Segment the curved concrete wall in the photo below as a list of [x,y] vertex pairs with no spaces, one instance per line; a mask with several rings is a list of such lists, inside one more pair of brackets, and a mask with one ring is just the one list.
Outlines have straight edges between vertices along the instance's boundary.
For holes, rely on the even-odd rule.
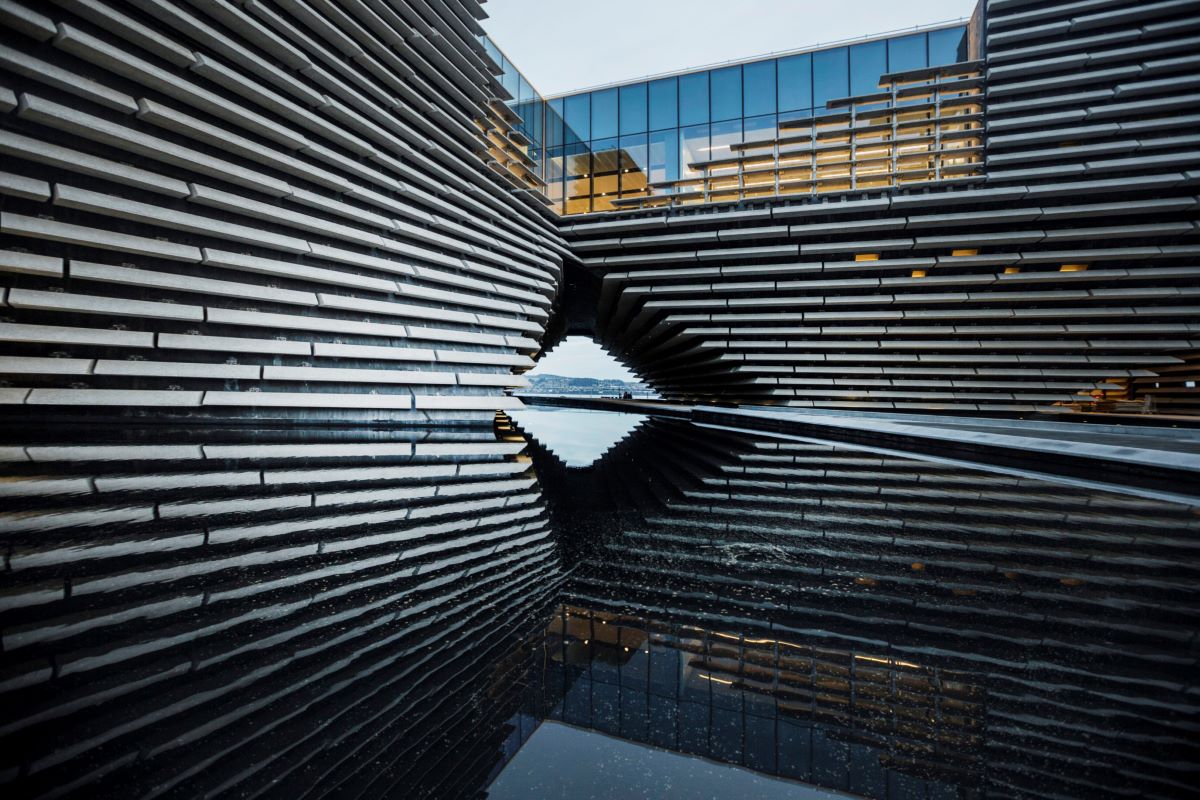
[[563,245],[538,199],[487,158],[504,93],[477,37],[482,12],[475,0],[233,2],[148,0],[38,3],[14,0],[0,4],[0,136],[3,241],[0,245],[0,400],[10,413],[63,416],[85,411],[201,418],[490,421],[496,409],[518,403],[504,393],[524,381],[513,374],[531,365],[559,279]]
[[1200,206],[1200,137],[1196,136],[1200,59],[1193,34],[1200,3],[991,1],[986,13],[986,170],[976,178],[918,188],[851,192],[804,202],[783,199],[665,211],[571,217],[563,230],[586,267],[604,279],[597,322],[603,344],[668,398],[776,403],[797,406],[1013,412],[1086,399],[1092,391],[1137,400],[1155,394],[1159,409],[1197,410],[1195,381],[1200,374],[1197,210]]

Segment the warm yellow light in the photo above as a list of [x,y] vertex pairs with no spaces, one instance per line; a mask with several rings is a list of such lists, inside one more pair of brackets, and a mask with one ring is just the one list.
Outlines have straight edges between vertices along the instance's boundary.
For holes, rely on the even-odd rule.
[[1086,264],[1063,264],[1060,268],[1060,272],[1072,272],[1087,271],[1088,265]]
[[855,262],[866,262],[879,260],[879,253],[861,253],[855,255]]
[[1021,271],[1019,267],[1006,267],[1004,270],[1004,274],[1017,274]]
[[952,252],[952,256],[958,257],[959,256],[973,256],[978,255],[978,249],[954,249]]
[[913,270],[910,277],[917,278],[921,278],[926,277],[926,270]]
[[707,680],[725,685],[733,685],[734,682],[731,680],[722,679],[718,678],[708,675],[698,673],[699,677]]

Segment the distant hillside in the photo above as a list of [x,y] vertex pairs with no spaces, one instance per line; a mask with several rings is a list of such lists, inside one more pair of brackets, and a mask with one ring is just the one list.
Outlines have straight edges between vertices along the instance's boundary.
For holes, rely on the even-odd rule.
[[542,394],[557,394],[618,395],[628,392],[637,396],[648,396],[653,394],[652,390],[643,383],[626,381],[615,379],[605,379],[563,376],[550,374],[527,375],[531,385],[524,392]]

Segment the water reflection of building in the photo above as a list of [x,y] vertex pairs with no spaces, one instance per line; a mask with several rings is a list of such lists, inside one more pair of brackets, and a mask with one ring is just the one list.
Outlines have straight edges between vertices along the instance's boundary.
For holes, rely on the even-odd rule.
[[[605,522],[566,539],[578,559],[547,641],[561,672],[562,701],[547,703],[546,714],[577,725],[873,797],[1012,796],[1053,797],[1182,796],[1190,793],[1200,762],[1194,632],[1198,569],[1190,558],[1200,521],[1194,508],[1025,477],[811,442],[784,441],[653,418],[591,470],[575,471],[562,486],[603,496],[564,498],[554,512],[570,522],[573,507],[615,505]],[[540,473],[546,454],[535,448]]]
[[481,431],[291,433],[160,429],[103,437],[95,431],[66,430],[39,438],[9,430],[3,444],[3,545],[6,570],[0,602],[0,707],[0,785],[7,796],[138,796],[226,794],[242,796],[456,796],[476,793],[503,756],[510,719],[522,709],[524,678],[534,661],[527,639],[544,628],[561,570],[540,491],[518,439]]

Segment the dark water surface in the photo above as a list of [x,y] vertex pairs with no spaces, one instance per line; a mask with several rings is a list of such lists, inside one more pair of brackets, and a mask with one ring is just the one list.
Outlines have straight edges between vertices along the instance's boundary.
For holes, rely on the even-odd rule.
[[1100,798],[1195,796],[1200,780],[1200,516],[1191,500],[1102,491],[1082,483],[858,448],[601,412],[535,411],[490,431],[86,429],[0,430],[0,534],[5,570],[0,587],[0,797],[601,798]]

